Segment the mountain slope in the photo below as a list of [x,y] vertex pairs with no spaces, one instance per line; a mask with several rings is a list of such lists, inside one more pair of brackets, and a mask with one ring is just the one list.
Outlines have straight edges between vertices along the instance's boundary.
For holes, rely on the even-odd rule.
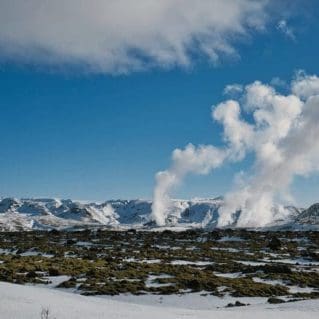
[[304,210],[297,216],[296,221],[299,224],[318,225],[319,223],[319,203],[318,203],[311,205],[309,208]]
[[[147,200],[111,200],[101,203],[82,203],[70,200],[48,199],[23,199],[5,198],[0,201],[0,231],[7,231],[41,229],[50,229],[54,228],[61,229],[80,227],[106,226],[111,227],[143,227],[150,224],[150,215],[152,202]],[[216,227],[219,215],[218,210],[223,204],[223,198],[217,198],[213,199],[173,200],[166,221],[168,226],[172,227],[176,226],[210,228]],[[293,228],[297,225],[319,225],[319,204],[315,204],[303,211],[295,207],[287,207],[290,213],[287,220],[277,220],[270,226],[287,227]]]

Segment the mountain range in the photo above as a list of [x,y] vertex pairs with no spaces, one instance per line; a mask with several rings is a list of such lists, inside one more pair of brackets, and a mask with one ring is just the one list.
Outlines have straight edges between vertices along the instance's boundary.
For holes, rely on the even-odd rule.
[[[150,219],[152,201],[148,200],[111,200],[100,203],[92,203],[69,200],[51,199],[26,199],[4,198],[0,200],[0,231],[13,231],[39,229],[43,230],[60,229],[74,229],[86,227],[108,227],[116,229],[135,228],[155,228],[156,226]],[[223,198],[220,197],[212,199],[172,200],[172,204],[166,220],[167,227],[174,229],[183,228],[206,228],[211,229],[216,227],[219,215],[218,210],[223,204]],[[284,220],[278,218],[265,228],[286,229],[319,229],[319,202],[306,209],[299,208],[291,206],[286,207],[289,212],[289,216]],[[236,223],[234,223],[233,227],[236,227]]]

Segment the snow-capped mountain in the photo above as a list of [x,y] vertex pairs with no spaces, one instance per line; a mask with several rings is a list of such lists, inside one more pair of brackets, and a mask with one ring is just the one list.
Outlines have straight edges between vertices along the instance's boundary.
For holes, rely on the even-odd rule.
[[[23,199],[5,198],[0,201],[0,231],[6,231],[40,229],[65,229],[79,227],[107,226],[116,228],[125,227],[149,227],[153,226],[150,217],[152,202],[147,200],[112,200],[101,203],[83,203],[70,200],[48,199]],[[168,226],[175,227],[179,226],[186,227],[192,227],[213,228],[217,225],[217,221],[219,216],[218,210],[223,204],[223,200],[221,197],[213,199],[173,200],[166,220]],[[274,226],[279,226],[292,227],[296,225],[319,225],[319,204],[314,204],[310,208],[303,210],[293,207],[286,207],[291,212],[287,220],[280,220],[274,221]]]
[[[70,200],[48,199],[23,199],[5,198],[0,201],[0,230],[18,230],[62,228],[78,227],[83,226],[100,226],[121,227],[141,227],[150,222],[150,215],[152,202],[147,200],[112,200],[101,203],[83,203]],[[172,226],[179,225],[207,226],[209,224],[216,224],[218,216],[218,209],[223,201],[219,198],[215,199],[177,200],[173,200],[167,220],[168,225]]]
[[309,208],[304,210],[297,216],[296,221],[299,224],[314,225],[318,225],[319,223],[319,203],[318,203],[311,205]]

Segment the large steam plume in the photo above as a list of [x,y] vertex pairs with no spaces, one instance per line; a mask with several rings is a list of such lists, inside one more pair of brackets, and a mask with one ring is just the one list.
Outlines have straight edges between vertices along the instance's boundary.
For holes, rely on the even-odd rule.
[[236,213],[240,211],[239,217],[236,221],[238,226],[250,226],[254,227],[267,225],[277,218],[284,218],[287,213],[284,207],[284,203],[293,201],[289,188],[295,176],[306,176],[319,170],[319,79],[316,75],[309,76],[300,71],[292,81],[288,94],[284,95],[276,92],[275,88],[257,81],[244,87],[240,96],[235,100],[228,100],[213,107],[212,114],[213,119],[223,125],[223,137],[225,144],[223,148],[219,148],[209,145],[196,147],[190,143],[184,150],[176,149],[173,153],[171,166],[168,170],[157,173],[152,210],[152,216],[158,225],[164,225],[166,217],[169,211],[171,190],[182,182],[183,178],[188,174],[207,174],[227,161],[231,163],[241,161],[249,154],[253,155],[254,161],[252,165],[246,172],[242,173],[230,192],[226,194],[224,205],[220,208],[218,226],[226,226],[232,224],[235,220]]
[[211,145],[201,145],[197,147],[189,143],[184,150],[176,149],[173,151],[171,167],[167,170],[157,173],[156,178],[156,186],[154,190],[154,195],[152,209],[152,217],[159,226],[165,225],[165,221],[169,208],[170,200],[169,196],[172,189],[178,185],[186,175],[190,173],[201,174],[208,174],[212,169],[217,167],[222,164],[226,156],[226,152]]

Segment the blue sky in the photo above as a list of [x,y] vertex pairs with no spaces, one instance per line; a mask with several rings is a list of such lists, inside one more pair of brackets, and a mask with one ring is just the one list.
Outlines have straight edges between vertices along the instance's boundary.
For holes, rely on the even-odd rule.
[[[213,143],[218,146],[221,142],[221,126],[211,120],[211,106],[224,100],[223,90],[226,85],[233,83],[247,84],[256,80],[270,82],[275,76],[289,83],[296,70],[302,69],[311,74],[319,74],[318,58],[319,54],[319,22],[314,18],[319,11],[319,4],[313,3],[304,13],[286,18],[294,33],[294,40],[278,29],[276,22],[270,23],[263,32],[254,32],[234,45],[238,56],[227,58],[215,66],[205,57],[200,55],[190,67],[179,66],[161,67],[157,65],[149,69],[118,74],[111,72],[88,72],[63,65],[59,68],[34,61],[24,61],[20,58],[8,60],[8,54],[2,54],[0,69],[0,129],[1,143],[0,166],[0,195],[22,197],[56,197],[89,200],[103,200],[113,198],[151,198],[155,173],[169,166],[172,149],[183,147],[188,143],[199,144]],[[206,176],[189,176],[176,192],[175,197],[187,198],[196,196],[209,197],[221,195],[229,190],[236,172],[247,167],[249,159],[235,165],[227,165]],[[314,175],[309,178],[298,178],[292,188],[299,204],[307,204],[318,200],[319,178]]]

